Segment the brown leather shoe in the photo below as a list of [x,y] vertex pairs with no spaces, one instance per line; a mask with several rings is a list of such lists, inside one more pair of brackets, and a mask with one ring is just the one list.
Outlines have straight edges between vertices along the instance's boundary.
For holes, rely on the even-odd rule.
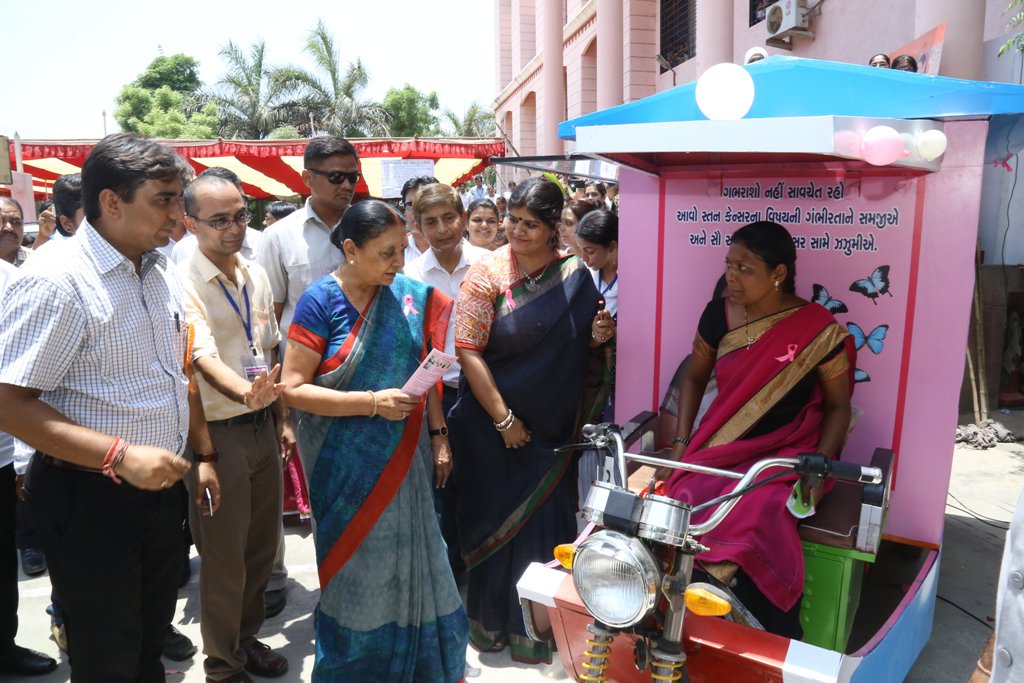
[[284,675],[288,669],[288,662],[286,658],[272,651],[269,646],[256,640],[243,648],[247,656],[247,661],[245,665],[245,670],[258,676],[270,678],[275,678]]

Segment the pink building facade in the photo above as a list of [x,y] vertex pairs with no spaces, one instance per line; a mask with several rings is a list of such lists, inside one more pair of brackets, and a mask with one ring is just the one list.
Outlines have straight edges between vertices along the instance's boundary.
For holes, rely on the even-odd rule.
[[[770,3],[763,0],[494,0],[496,28],[496,95],[493,106],[500,131],[511,144],[510,153],[520,156],[555,155],[572,152],[573,143],[559,140],[556,128],[561,121],[644,97],[698,78],[707,67],[725,61],[741,63],[748,48],[762,46],[770,53],[863,64],[876,52],[892,53],[945,22],[939,75],[980,80],[985,77],[986,42],[1008,34],[1005,0],[806,0],[809,26],[815,37],[792,37],[790,50],[769,46],[763,8]],[[526,176],[526,171],[503,168],[499,171],[504,182]]]

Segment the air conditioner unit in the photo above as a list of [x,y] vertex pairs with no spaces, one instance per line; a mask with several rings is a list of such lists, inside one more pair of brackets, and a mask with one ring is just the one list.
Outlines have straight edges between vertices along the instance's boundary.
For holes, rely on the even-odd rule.
[[794,35],[813,39],[814,35],[809,29],[808,13],[805,0],[781,0],[768,6],[765,11],[765,23],[767,38],[766,43],[772,46],[792,50],[792,45],[791,39]]

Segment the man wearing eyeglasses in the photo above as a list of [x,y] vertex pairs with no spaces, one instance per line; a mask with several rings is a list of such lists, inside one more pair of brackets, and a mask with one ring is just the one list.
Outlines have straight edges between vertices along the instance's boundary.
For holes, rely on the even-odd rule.
[[197,456],[194,470],[184,479],[190,495],[189,519],[200,558],[200,619],[207,680],[249,681],[247,672],[271,678],[284,674],[288,661],[255,639],[264,621],[264,595],[278,548],[282,481],[281,455],[289,453],[295,442],[287,411],[277,398],[282,385],[274,383],[280,371],[275,354],[280,340],[270,283],[263,268],[239,256],[250,217],[237,186],[222,177],[202,176],[189,185],[184,192],[185,225],[197,238],[197,250],[179,266],[185,293],[186,318],[195,328],[192,357],[209,430],[215,449],[213,456]]
[[[346,139],[330,136],[312,137],[305,150],[302,177],[311,194],[303,207],[268,227],[257,249],[256,261],[267,272],[273,295],[274,311],[280,327],[282,342],[279,355],[283,358],[285,340],[297,301],[312,282],[330,273],[340,265],[342,253],[330,243],[330,235],[351,203],[360,178],[358,154],[354,146]],[[266,598],[266,614],[268,619],[283,610],[286,601],[285,590],[287,571],[283,563],[283,542],[279,548]]]

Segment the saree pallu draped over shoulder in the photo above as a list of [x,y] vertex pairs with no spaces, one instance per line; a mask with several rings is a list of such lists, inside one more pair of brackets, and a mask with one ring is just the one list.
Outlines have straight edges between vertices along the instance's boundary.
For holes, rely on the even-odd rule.
[[[839,358],[852,390],[855,353],[849,334],[822,306],[811,304],[786,310],[728,332],[718,345],[715,369],[719,392],[694,434],[683,458],[688,463],[745,473],[755,462],[768,457],[792,457],[817,450],[823,423],[821,384],[815,383],[810,400],[791,421],[767,433],[745,438],[751,428],[839,346],[844,357]],[[699,557],[705,563],[734,562],[747,574],[762,593],[780,610],[790,611],[803,594],[804,566],[796,519],[788,511],[785,504],[797,475],[778,479],[744,496],[721,525],[701,539],[711,549]],[[724,494],[736,483],[731,479],[675,471],[667,483],[668,495],[695,505]],[[713,511],[704,511],[693,516],[696,523],[704,521]]]
[[[321,591],[313,681],[457,681],[463,678],[468,631],[466,617],[447,560],[432,502],[432,458],[425,440],[420,439],[426,403],[422,401],[405,421],[390,421],[379,417],[357,416],[336,418],[302,413],[298,429],[299,450],[309,482],[310,502],[316,522],[316,550]],[[313,382],[319,386],[342,391],[369,391],[402,387],[430,348],[442,348],[452,301],[427,286],[399,275],[390,287],[380,287],[366,311],[359,316],[336,351],[326,351]],[[336,336],[345,316],[337,315],[338,301],[348,301],[330,276],[314,284],[303,297],[320,297],[319,306],[299,306],[288,337],[304,343],[304,337],[321,335],[303,327],[311,309],[319,309],[324,329]]]

